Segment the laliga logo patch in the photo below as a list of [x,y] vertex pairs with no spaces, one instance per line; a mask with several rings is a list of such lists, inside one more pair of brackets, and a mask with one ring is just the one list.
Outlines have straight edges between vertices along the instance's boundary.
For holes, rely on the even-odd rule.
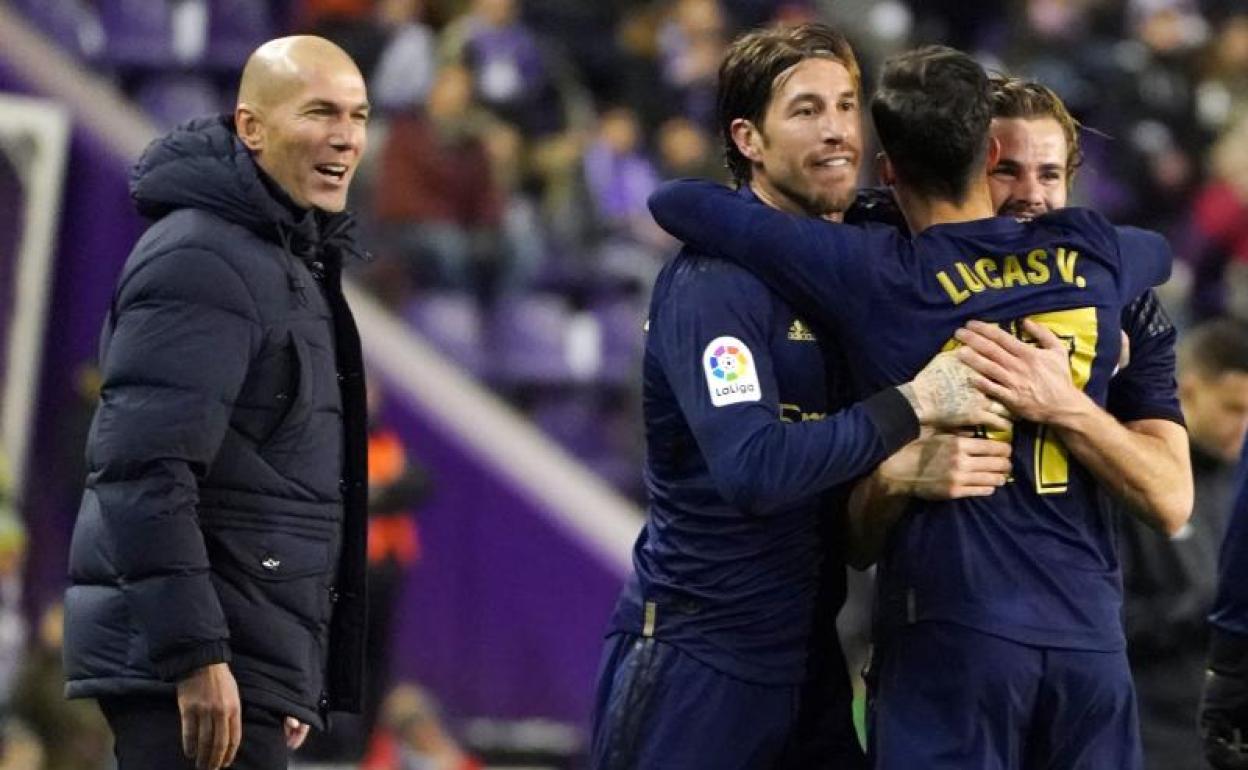
[[708,345],[703,354],[704,368],[712,403],[716,407],[745,402],[761,400],[761,390],[756,369],[752,366],[750,350],[737,337],[718,337]]

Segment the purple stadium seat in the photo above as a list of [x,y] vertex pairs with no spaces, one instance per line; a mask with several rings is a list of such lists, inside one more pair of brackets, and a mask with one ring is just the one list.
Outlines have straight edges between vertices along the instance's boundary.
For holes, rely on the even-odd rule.
[[135,101],[157,124],[167,129],[192,118],[219,113],[223,107],[219,91],[210,81],[196,75],[180,75],[153,76],[144,80],[135,92]]
[[620,410],[617,402],[594,386],[586,385],[573,388],[559,388],[538,397],[530,407],[530,417],[540,429],[586,466],[620,491],[629,495],[638,494],[641,484],[641,460],[628,445],[634,429],[633,414]]
[[205,62],[208,66],[233,73],[239,70],[251,52],[263,42],[274,36],[272,20],[267,4],[261,0],[210,0],[208,12],[208,36]]
[[506,385],[553,385],[574,382],[576,378],[569,363],[567,352],[567,332],[570,315],[564,299],[553,295],[529,295],[506,298],[500,301],[491,320],[491,377]]
[[640,374],[640,363],[644,340],[643,326],[646,312],[640,300],[632,297],[623,296],[597,304],[592,311],[602,329],[602,370],[600,378],[603,382],[617,385],[638,381]]
[[559,443],[572,454],[583,460],[603,455],[607,450],[606,438],[599,428],[599,412],[594,394],[583,392],[568,392],[564,388],[538,398],[533,405],[530,414],[532,420],[544,433]]
[[483,374],[486,357],[483,347],[483,325],[480,311],[476,300],[471,294],[451,292],[426,293],[411,300],[406,306],[402,314],[412,327],[438,349],[464,368],[477,375]]
[[163,69],[176,64],[173,46],[173,23],[170,4],[164,0],[98,0],[97,5],[105,36],[104,61],[120,69]]

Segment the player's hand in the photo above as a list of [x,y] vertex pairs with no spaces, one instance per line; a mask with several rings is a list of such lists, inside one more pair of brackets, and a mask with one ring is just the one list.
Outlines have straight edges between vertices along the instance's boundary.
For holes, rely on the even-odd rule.
[[213,663],[196,670],[177,684],[177,702],[181,718],[182,742],[184,754],[194,762],[197,770],[218,770],[229,765],[233,762],[242,738],[241,706],[237,684],[226,663]]
[[913,380],[899,389],[909,401],[922,425],[950,429],[979,426],[995,430],[1009,430],[1011,426],[1007,409],[984,395],[973,383],[977,376],[974,371],[961,361],[953,350],[935,356]]
[[284,734],[287,747],[292,751],[298,749],[305,742],[310,730],[310,726],[293,717],[287,716],[284,721]]
[[1008,480],[1011,469],[1011,446],[1006,442],[969,437],[946,432],[933,432],[925,430],[922,436],[904,447],[881,464],[877,471],[889,495],[902,495],[931,500],[943,500],[990,495]]
[[992,399],[1003,404],[1015,416],[1038,423],[1053,423],[1059,415],[1076,410],[1083,393],[1073,384],[1068,348],[1065,343],[1047,328],[1031,320],[1025,320],[1022,328],[1035,340],[1036,344],[1025,342],[994,324],[972,321],[955,333],[955,338],[965,346],[957,351],[959,358],[976,372],[975,386]]
[[1241,677],[1218,673],[1211,669],[1206,671],[1206,678],[1199,711],[1199,726],[1206,758],[1211,766],[1217,770],[1248,770],[1248,682]]

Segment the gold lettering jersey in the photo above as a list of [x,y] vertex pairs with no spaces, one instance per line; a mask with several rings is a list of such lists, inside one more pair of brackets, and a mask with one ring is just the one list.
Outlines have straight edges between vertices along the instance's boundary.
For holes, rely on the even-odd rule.
[[[1093,211],[1069,208],[1025,223],[1006,217],[935,226],[910,239],[887,225],[847,226],[794,216],[742,200],[732,191],[708,182],[682,181],[665,184],[650,198],[651,210],[660,226],[695,249],[741,264],[756,274],[805,318],[835,334],[859,397],[911,379],[935,354],[954,346],[953,333],[970,319],[993,322],[1021,336],[1021,320],[1030,318],[1047,326],[1067,343],[1074,382],[1102,406],[1119,354],[1122,310],[1129,302],[1168,277],[1172,255],[1163,237],[1140,229],[1115,227]],[[992,436],[1013,443],[1013,480],[990,497],[940,502],[914,501],[890,538],[880,565],[878,619],[883,626],[931,619],[954,622],[1028,644],[1092,650],[1116,650],[1124,647],[1120,616],[1122,596],[1114,517],[1092,476],[1071,458],[1056,434],[1043,426],[1018,421],[1009,435]]]

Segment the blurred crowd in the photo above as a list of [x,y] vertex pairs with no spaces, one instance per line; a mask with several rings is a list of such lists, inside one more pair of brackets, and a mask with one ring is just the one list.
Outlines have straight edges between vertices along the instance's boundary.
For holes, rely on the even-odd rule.
[[[355,277],[439,349],[523,410],[539,427],[625,494],[642,501],[639,366],[650,281],[676,246],[649,218],[645,199],[661,180],[685,175],[727,179],[714,115],[716,70],[725,45],[740,31],[762,23],[819,19],[844,28],[859,54],[866,91],[885,56],[914,45],[939,41],[972,52],[991,69],[1039,80],[1057,90],[1080,121],[1083,158],[1071,202],[1095,207],[1117,222],[1159,229],[1171,237],[1179,263],[1162,299],[1181,327],[1226,314],[1248,319],[1248,6],[1240,0],[926,0],[30,0],[9,0],[60,46],[112,80],[164,129],[201,113],[231,110],[239,67],[257,43],[284,32],[316,32],[342,45],[362,67],[374,107],[369,150],[353,195],[375,259]],[[0,529],[0,701],[9,705],[0,728],[5,770],[11,757],[47,755],[48,767],[82,767],[104,739],[96,712],[37,698],[39,680],[59,679],[59,616],[53,608],[34,631],[21,624],[19,573],[22,533]],[[404,741],[432,745],[450,767],[473,766],[445,737],[426,693],[402,688],[372,715],[388,736],[370,754],[370,768],[403,767]]]
[[1096,207],[1118,222],[1146,225],[1170,234],[1181,263],[1165,298],[1181,324],[1248,309],[1248,9],[1232,2],[1199,4],[1183,0],[1025,0],[1010,3],[718,0],[576,3],[547,0],[382,0],[376,3],[308,0],[295,8],[297,24],[336,39],[360,60],[384,122],[358,202],[372,224],[377,259],[364,277],[374,290],[436,343],[529,412],[540,426],[624,491],[640,499],[637,397],[642,323],[650,280],[675,245],[650,221],[645,197],[664,177],[724,175],[714,113],[716,69],[725,44],[741,30],[760,23],[820,18],[847,28],[862,59],[866,84],[888,54],[919,43],[944,42],[972,51],[991,68],[1040,80],[1061,93],[1083,125],[1084,160],[1074,202]]
[[684,175],[726,179],[714,117],[716,70],[725,44],[743,29],[762,23],[822,19],[845,28],[859,53],[868,90],[877,65],[893,51],[937,41],[972,51],[991,69],[1037,79],[1057,90],[1083,125],[1083,163],[1073,202],[1096,207],[1118,222],[1147,225],[1170,234],[1181,263],[1164,299],[1181,324],[1227,313],[1248,315],[1248,32],[1248,9],[1233,0],[1016,0],[1004,3],[884,0],[623,0],[166,0],[24,0],[30,17],[77,55],[114,74],[117,83],[166,128],[192,115],[231,108],[229,85],[254,44],[282,31],[314,31],[342,45],[360,63],[375,107],[371,144],[354,196],[376,258],[358,278],[446,354],[511,400],[551,436],[623,492],[641,501],[638,367],[648,286],[674,245],[651,221],[645,198],[660,180]]

